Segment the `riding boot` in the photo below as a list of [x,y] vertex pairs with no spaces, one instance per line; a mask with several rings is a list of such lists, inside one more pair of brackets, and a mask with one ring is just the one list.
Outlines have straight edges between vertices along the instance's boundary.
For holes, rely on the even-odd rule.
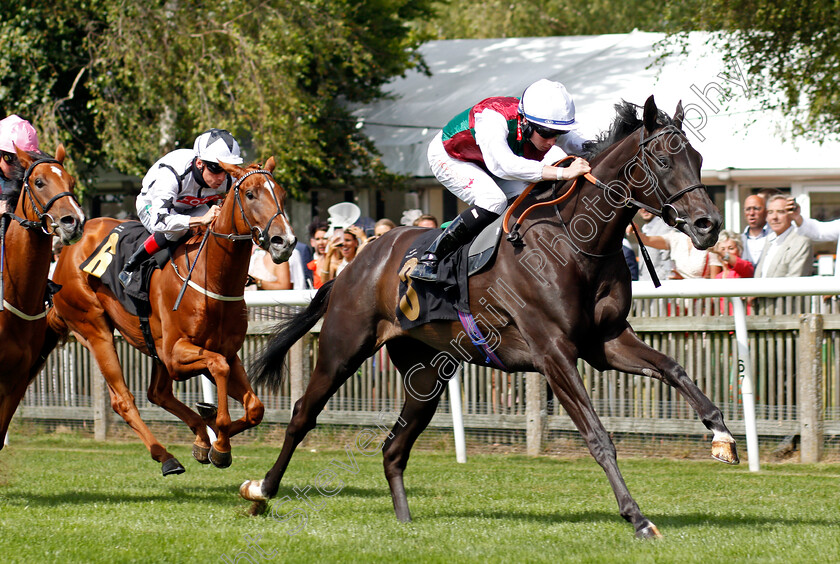
[[167,241],[162,233],[156,233],[149,236],[146,240],[132,255],[125,264],[122,270],[118,275],[118,279],[123,287],[128,287],[131,283],[134,274],[143,262],[150,258],[153,254],[167,246]]
[[426,250],[423,255],[409,275],[412,279],[430,282],[438,282],[438,277],[437,269],[440,261],[453,253],[479,233],[485,227],[494,221],[500,215],[476,206],[472,206],[454,219],[449,225],[432,243]]

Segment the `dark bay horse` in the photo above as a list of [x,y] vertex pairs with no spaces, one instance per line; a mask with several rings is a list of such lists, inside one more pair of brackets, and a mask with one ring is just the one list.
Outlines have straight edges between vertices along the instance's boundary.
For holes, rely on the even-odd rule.
[[[656,378],[678,389],[713,433],[712,456],[725,462],[738,463],[734,440],[724,423],[721,411],[706,397],[676,361],[642,343],[627,322],[632,297],[630,275],[621,250],[623,234],[638,206],[652,209],[690,236],[696,248],[705,249],[716,243],[722,218],[699,180],[701,159],[682,131],[683,110],[680,103],[673,119],[658,110],[652,96],[645,104],[642,120],[632,104],[618,105],[619,115],[590,160],[595,183],[580,182],[573,194],[560,205],[535,209],[521,224],[522,248],[503,242],[492,268],[469,278],[469,302],[472,313],[481,312],[484,336],[509,371],[537,371],[543,374],[605,473],[616,496],[621,516],[632,524],[638,538],[659,537],[658,529],[641,512],[625,484],[617,465],[615,448],[594,409],[575,364],[580,357],[599,370],[614,369]],[[398,520],[411,520],[403,479],[411,447],[432,418],[445,385],[461,359],[480,364],[487,363],[457,322],[433,322],[405,331],[396,319],[401,260],[421,230],[407,227],[390,231],[363,251],[333,283],[322,287],[305,310],[277,329],[251,374],[253,383],[275,385],[280,383],[282,361],[289,348],[323,316],[318,361],[304,395],[295,405],[280,455],[263,480],[244,482],[239,491],[244,498],[258,502],[251,511],[259,511],[266,500],[275,496],[292,454],[330,398],[363,361],[384,345],[405,380],[406,400],[399,419],[383,445],[384,467]],[[538,197],[530,197],[523,203],[534,203]]]
[[74,195],[75,179],[64,169],[65,149],[59,144],[54,158],[41,154],[16,151],[19,161],[25,170],[22,190],[13,218],[7,218],[10,224],[6,233],[2,253],[3,309],[0,313],[0,411],[0,449],[7,431],[10,421],[30,382],[41,369],[45,357],[41,355],[47,331],[45,304],[45,294],[52,253],[52,236],[56,236],[67,246],[81,238],[85,217]]
[[[275,165],[273,156],[261,170],[256,164],[246,168],[221,163],[234,180],[234,186],[226,196],[219,216],[207,231],[194,237],[176,250],[172,261],[152,275],[149,296],[151,307],[149,326],[157,355],[147,397],[185,422],[196,435],[192,453],[199,462],[225,468],[231,464],[231,437],[260,423],[264,409],[249,383],[238,354],[245,337],[248,323],[244,292],[252,247],[255,242],[268,251],[276,264],[289,259],[296,240],[284,211],[285,191],[270,174]],[[127,312],[101,280],[80,270],[79,266],[120,221],[108,218],[97,218],[88,222],[81,243],[63,250],[56,268],[55,281],[63,285],[48,318],[50,326],[57,334],[66,334],[68,330],[92,353],[108,385],[113,409],[120,414],[145,443],[153,459],[161,463],[164,475],[184,472],[184,467],[157,440],[141,418],[132,395],[126,384],[114,344],[114,328],[118,330],[130,344],[145,354],[150,354],[142,333],[139,318]],[[173,396],[172,380],[185,380],[204,373],[215,383],[218,393],[218,408],[214,416],[206,415],[208,421]],[[228,394],[245,407],[244,417],[232,423],[228,407]],[[192,265],[194,270],[177,312],[172,309]],[[211,446],[205,422],[217,432],[217,440]]]

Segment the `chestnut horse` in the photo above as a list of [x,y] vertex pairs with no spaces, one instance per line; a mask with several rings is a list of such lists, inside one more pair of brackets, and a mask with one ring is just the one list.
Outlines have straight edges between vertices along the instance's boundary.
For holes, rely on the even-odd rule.
[[43,154],[16,151],[19,161],[25,170],[22,191],[13,216],[5,218],[10,224],[6,233],[2,255],[3,309],[0,313],[0,364],[3,368],[0,378],[0,450],[3,445],[10,421],[30,382],[41,369],[46,355],[41,355],[47,329],[45,303],[48,274],[52,256],[52,235],[58,236],[63,244],[70,245],[81,238],[85,217],[74,195],[75,179],[64,169],[65,149],[59,144],[54,159]]
[[[271,173],[275,165],[273,156],[261,170],[256,164],[246,168],[220,163],[235,181],[222,206],[219,216],[204,235],[206,243],[201,245],[202,235],[196,235],[176,249],[171,263],[153,273],[149,293],[150,308],[149,323],[156,355],[147,397],[185,422],[195,434],[193,456],[202,463],[226,468],[232,462],[230,437],[260,423],[264,409],[249,383],[238,354],[245,337],[248,323],[244,292],[253,242],[267,250],[276,264],[289,259],[296,241],[284,210],[285,191],[275,181]],[[145,443],[153,459],[161,463],[163,476],[184,472],[183,466],[157,440],[141,418],[131,393],[127,387],[114,345],[114,328],[134,347],[152,357],[143,336],[139,318],[127,312],[114,295],[99,279],[80,270],[79,266],[120,222],[109,218],[98,218],[88,222],[80,244],[63,250],[55,271],[55,281],[63,285],[48,318],[51,328],[61,335],[71,330],[80,342],[91,351],[108,385],[113,409],[120,414]],[[173,396],[172,380],[185,380],[204,373],[215,383],[218,393],[218,408],[214,417],[207,415],[207,422],[218,435],[212,446],[202,417]],[[246,412],[241,419],[231,422],[227,395],[242,403]],[[173,308],[191,265],[194,269],[177,312]]]
[[[561,204],[536,209],[521,224],[523,248],[502,243],[492,268],[469,278],[469,303],[472,312],[482,311],[484,337],[507,370],[541,372],[605,472],[616,497],[621,515],[633,525],[638,538],[660,536],[656,526],[640,512],[619,471],[614,445],[598,417],[577,370],[576,359],[582,358],[599,370],[613,369],[657,378],[679,390],[713,434],[712,456],[725,462],[738,463],[735,443],[719,409],[707,398],[677,362],[640,341],[627,321],[632,299],[630,277],[621,249],[625,230],[639,206],[652,209],[690,236],[696,248],[705,249],[716,243],[722,217],[699,180],[701,156],[692,148],[681,128],[684,115],[680,103],[673,119],[658,111],[652,96],[646,101],[642,120],[633,105],[624,103],[609,133],[603,135],[590,160],[595,183],[579,181],[572,196]],[[304,395],[296,402],[279,457],[263,480],[247,481],[239,487],[242,497],[257,502],[251,511],[264,510],[265,500],[274,497],[296,446],[313,427],[326,402],[366,359],[384,345],[404,378],[407,395],[399,420],[383,445],[384,467],[398,520],[411,520],[403,479],[411,447],[433,417],[446,380],[455,372],[459,358],[486,365],[485,354],[470,344],[458,322],[434,322],[404,331],[396,318],[400,277],[410,270],[411,261],[400,271],[400,264],[415,238],[426,231],[409,228],[393,230],[366,248],[333,283],[321,288],[305,311],[278,327],[251,374],[253,383],[279,385],[285,352],[324,315],[319,344],[321,353]]]

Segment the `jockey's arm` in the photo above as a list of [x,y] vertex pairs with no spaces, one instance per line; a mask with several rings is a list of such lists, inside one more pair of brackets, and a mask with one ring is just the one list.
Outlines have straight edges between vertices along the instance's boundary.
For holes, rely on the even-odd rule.
[[[485,163],[490,173],[499,178],[507,180],[518,180],[528,182],[537,182],[543,180],[543,164],[514,154],[507,142],[508,128],[506,119],[496,111],[486,109],[475,116],[475,138],[484,158]],[[550,179],[555,181],[556,175]]]
[[[507,143],[508,127],[505,117],[489,108],[475,116],[475,137],[490,173],[505,180],[518,180],[528,182],[567,180],[578,176],[590,170],[588,164],[581,159],[576,159],[568,168],[556,167],[515,155]],[[561,148],[554,146],[545,154],[554,163],[567,155]]]

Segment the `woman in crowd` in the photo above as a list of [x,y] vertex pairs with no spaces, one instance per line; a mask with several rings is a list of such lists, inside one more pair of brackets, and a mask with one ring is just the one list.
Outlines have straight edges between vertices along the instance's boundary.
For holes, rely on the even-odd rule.
[[752,278],[754,274],[754,267],[750,262],[742,258],[743,248],[741,237],[732,231],[725,230],[720,233],[718,242],[711,251],[718,257],[722,265],[723,270],[715,276],[717,278]]

